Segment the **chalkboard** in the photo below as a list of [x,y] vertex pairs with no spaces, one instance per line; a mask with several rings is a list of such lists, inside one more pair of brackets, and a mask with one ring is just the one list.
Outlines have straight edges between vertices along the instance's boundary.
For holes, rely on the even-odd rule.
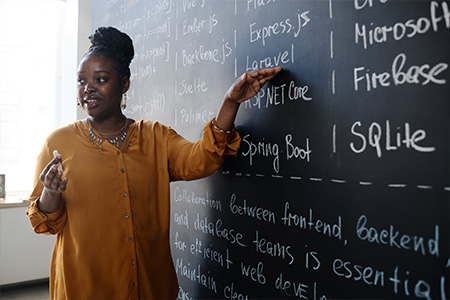
[[157,120],[170,126],[192,141],[199,139],[203,127],[216,113],[226,90],[241,73],[265,67],[281,66],[284,70],[256,96],[242,104],[235,125],[243,139],[238,155],[228,157],[224,166],[209,178],[191,182],[171,183],[171,247],[180,287],[178,299],[450,299],[449,269],[450,129],[450,1],[340,0],[226,0],[190,0],[124,1],[93,1],[92,29],[110,24],[128,33],[135,42],[136,56],[132,64],[132,81],[126,113],[131,118]]

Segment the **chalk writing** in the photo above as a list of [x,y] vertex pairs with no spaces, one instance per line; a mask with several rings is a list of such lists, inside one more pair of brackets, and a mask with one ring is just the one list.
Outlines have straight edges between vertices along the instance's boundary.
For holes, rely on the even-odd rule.
[[255,244],[255,248],[256,252],[268,255],[274,257],[279,257],[283,259],[287,259],[290,266],[294,263],[295,259],[292,253],[291,246],[289,245],[284,245],[278,242],[273,242],[259,236],[259,232],[257,229],[255,239],[253,242]]
[[426,240],[426,238],[419,236],[414,236],[406,234],[402,234],[391,225],[386,229],[379,230],[373,227],[367,227],[367,216],[361,215],[356,226],[356,233],[359,239],[374,243],[381,245],[386,245],[390,247],[418,252],[424,255],[428,254],[434,256],[439,257],[439,226],[435,225],[433,236]]
[[246,300],[248,299],[248,295],[247,294],[243,294],[237,289],[235,289],[234,285],[235,285],[233,281],[231,284],[232,285],[227,285],[224,289],[224,290],[223,294],[226,299],[231,299]]
[[205,110],[200,111],[196,111],[192,108],[188,109],[180,109],[182,110],[176,109],[174,110],[174,114],[175,126],[187,124],[203,123],[204,124],[210,120],[215,116],[216,112]]
[[317,288],[317,284],[315,281],[312,286],[306,283],[306,281],[302,282],[298,281],[293,281],[288,279],[284,279],[287,277],[281,272],[274,282],[275,287],[278,292],[287,296],[291,296],[302,299],[324,300],[328,299],[326,295],[320,295],[320,294]]
[[[128,106],[126,110],[130,115],[137,114],[145,114],[151,116],[155,114],[164,112],[166,104],[166,99],[164,93],[159,91],[152,91],[154,92],[144,95],[144,97],[140,96],[133,102]],[[130,98],[134,98],[134,90],[130,88]]]
[[182,286],[179,286],[179,291],[177,295],[177,299],[182,300],[194,300],[190,294],[188,293],[190,292],[185,291]]
[[156,36],[156,39],[163,38],[170,38],[171,34],[171,18],[169,17],[164,20],[164,22],[158,25],[155,25],[149,28],[145,26],[144,28],[143,35],[146,40],[150,39]]
[[[242,142],[241,155],[249,158],[249,165],[252,166],[253,162],[255,156],[268,157],[273,157],[273,161],[272,163],[273,169],[277,174],[280,170],[280,146],[276,143],[271,143],[264,140],[257,142],[253,142],[249,133],[242,138]],[[285,151],[283,151],[286,155],[286,160],[296,159],[305,160],[306,162],[310,162],[310,158],[312,151],[310,147],[308,138],[305,139],[305,146],[299,146],[293,143],[293,134],[286,134],[285,139]]]
[[220,23],[217,19],[215,14],[211,14],[208,19],[200,19],[194,18],[194,19],[190,21],[186,20],[183,21],[182,26],[182,35],[185,36],[191,34],[198,34],[204,32],[208,33],[212,33],[215,26],[216,26]]
[[193,9],[200,8],[200,9],[204,7],[205,5],[205,1],[207,0],[182,0],[182,6],[183,12],[185,12]]
[[197,77],[188,83],[186,80],[182,80],[179,84],[176,80],[174,85],[175,89],[175,95],[179,96],[190,95],[188,94],[199,93],[203,93],[207,91],[208,91],[207,85],[205,81],[204,81],[198,77]]
[[202,272],[201,264],[199,264],[195,267],[192,267],[190,263],[186,264],[182,258],[177,258],[175,268],[177,274],[186,278],[191,281],[197,282],[199,284],[217,293],[217,280],[212,276],[211,276],[209,272],[205,273]]
[[194,229],[203,233],[222,238],[226,240],[232,244],[236,244],[242,247],[246,247],[243,241],[243,234],[234,229],[223,228],[223,223],[221,219],[217,219],[216,222],[210,221],[207,216],[201,218],[199,213],[197,213],[196,218],[194,222]]
[[147,9],[145,15],[145,16],[147,20],[154,19],[157,15],[162,14],[169,14],[171,11],[172,4],[172,0],[155,0],[157,1],[152,1],[152,3],[146,3],[149,4],[154,4],[154,5]]
[[342,220],[341,216],[338,216],[337,223],[331,224],[326,222],[319,219],[314,219],[313,209],[309,209],[309,214],[306,216],[299,215],[290,211],[290,203],[285,201],[284,215],[281,219],[284,225],[288,227],[294,227],[299,229],[312,231],[321,234],[325,236],[336,238],[342,241]]
[[302,12],[298,11],[296,20],[297,24],[294,25],[292,20],[289,18],[284,19],[267,26],[257,26],[256,22],[250,24],[250,35],[249,39],[250,43],[252,43],[260,40],[263,46],[267,45],[266,44],[266,39],[273,36],[281,35],[285,34],[286,35],[292,33],[294,38],[298,37],[300,33],[302,27],[306,26],[310,22],[309,11]]
[[261,59],[251,60],[247,54],[246,61],[246,69],[245,67],[246,72],[249,72],[265,68],[272,68],[288,64],[294,64],[295,61],[294,56],[294,44],[291,44],[290,50],[280,51],[272,56],[268,56]]
[[247,206],[247,200],[243,198],[243,204],[241,205],[236,204],[236,194],[232,194],[229,207],[231,212],[238,215],[243,215],[263,221],[273,223],[275,223],[275,213],[269,210],[260,207],[254,206]]
[[184,251],[187,247],[186,242],[178,239],[179,237],[179,231],[175,232],[175,240],[173,244],[174,244],[176,250]]
[[[303,86],[299,86],[292,80],[289,84],[274,85],[269,85],[261,90],[257,95],[250,99],[244,102],[245,109],[252,108],[269,108],[273,106],[278,106],[286,104],[286,100],[294,101],[298,100],[302,100],[307,102],[312,100],[311,96],[307,95],[309,88],[307,85]],[[264,102],[264,97],[265,99],[265,105]]]
[[247,3],[247,10],[250,10],[251,8],[255,9],[266,6],[267,5],[276,3],[275,2],[275,0],[248,0]]
[[320,268],[321,264],[321,262],[319,258],[319,253],[316,251],[307,251],[305,257],[305,265],[306,269],[312,268],[313,270],[317,270]]
[[136,6],[140,1],[141,0],[131,0],[127,1],[123,1],[122,4],[119,5],[119,12],[123,14],[127,13],[128,11],[129,10]]
[[225,62],[227,57],[230,56],[233,50],[230,46],[229,42],[224,42],[224,43],[221,49],[217,48],[213,48],[207,49],[202,44],[195,49],[190,51],[186,50],[182,50],[181,54],[182,56],[182,63],[181,61],[183,67],[195,65],[203,63],[208,62],[218,63],[223,65]]
[[[399,41],[405,38],[411,38],[428,33],[431,30],[438,31],[440,25],[444,25],[445,30],[450,28],[450,12],[448,3],[444,1],[440,2],[434,1],[430,1],[430,16],[426,17],[422,17],[415,19],[410,19],[404,22],[400,22],[390,26],[373,26],[373,22],[370,25],[355,23],[355,43],[359,44],[361,41],[364,49],[365,49],[374,44],[388,43],[390,40]],[[365,6],[364,4],[361,8]]]
[[[386,120],[384,129],[378,122],[374,122],[368,127],[367,134],[361,132],[362,123],[360,121],[356,121],[351,128],[351,133],[355,136],[359,138],[358,142],[351,142],[350,145],[351,150],[356,153],[362,153],[366,150],[368,145],[372,147],[376,150],[377,157],[382,158],[383,150],[388,151],[394,151],[404,147],[420,152],[431,152],[435,151],[435,147],[429,146],[422,146],[418,144],[426,138],[426,130],[419,129],[411,133],[411,127],[409,123],[405,123],[403,128],[398,126],[396,129],[391,129],[390,121]],[[386,141],[383,143],[381,142],[382,138]]]
[[217,263],[222,267],[229,269],[233,263],[230,258],[230,252],[228,248],[226,249],[225,254],[220,250],[214,249],[212,244],[209,246],[205,246],[199,238],[196,238],[194,243],[191,244],[189,248],[191,254],[202,257],[205,261],[206,260]]
[[263,285],[267,282],[266,276],[263,273],[264,265],[262,261],[258,262],[257,266],[255,267],[251,265],[245,265],[245,264],[241,262],[241,275],[251,278],[251,280],[260,284]]
[[185,203],[202,206],[206,208],[211,208],[218,211],[222,211],[222,204],[220,200],[210,199],[208,191],[205,196],[198,195],[194,192],[189,193],[186,189],[182,189],[178,186],[175,186],[173,194],[173,200],[176,202],[180,202]]
[[145,61],[152,61],[152,63],[154,63],[160,58],[165,62],[169,61],[170,56],[170,52],[169,50],[170,46],[170,42],[162,42],[159,46],[149,49],[148,48],[143,46],[141,49],[141,52],[139,56],[138,56],[140,60]]
[[188,228],[189,230],[189,226],[188,213],[186,209],[184,213],[179,213],[175,212],[173,216],[174,223],[180,226],[185,226],[187,230]]
[[374,2],[377,3],[384,4],[388,2],[390,0],[354,0],[354,7],[356,10],[360,10],[366,7],[370,8],[374,6]]
[[294,159],[298,159],[305,160],[310,163],[310,157],[312,150],[310,149],[309,140],[307,137],[305,140],[305,145],[302,149],[302,146],[295,145],[293,142],[293,138],[292,134],[287,134],[285,138],[286,146],[286,152],[287,160]]
[[443,276],[441,276],[440,285],[439,284],[440,291],[433,290],[429,282],[424,280],[420,279],[412,283],[410,283],[408,276],[411,273],[408,271],[401,271],[402,275],[399,275],[399,266],[396,266],[393,272],[393,274],[389,279],[393,284],[393,289],[395,294],[399,294],[409,296],[412,294],[418,298],[422,298],[430,300],[433,299],[438,299],[439,295],[441,300],[448,299],[447,295],[445,285],[445,281]]
[[333,261],[333,272],[337,275],[349,279],[353,279],[354,281],[358,281],[362,280],[365,284],[370,285],[375,285],[385,286],[385,276],[384,271],[375,270],[369,266],[363,266],[355,264],[349,261],[344,261],[338,258]]
[[380,87],[389,87],[392,83],[396,86],[407,84],[419,84],[423,86],[433,83],[440,85],[446,84],[446,79],[439,76],[448,69],[448,64],[444,62],[438,63],[432,67],[428,64],[418,65],[413,65],[404,70],[407,58],[405,53],[400,53],[395,58],[392,64],[392,68],[391,72],[385,72],[379,73],[371,72],[363,66],[354,68],[354,85],[355,91],[358,91],[360,83],[365,83],[366,89],[368,92],[376,89]]
[[249,156],[249,165],[252,166],[253,164],[253,157],[256,155],[260,155],[264,157],[273,157],[273,163],[272,163],[274,171],[278,173],[279,171],[279,147],[277,143],[272,143],[264,141],[264,140],[256,143],[250,140],[250,134],[247,134],[242,138],[243,146],[241,150],[241,154],[245,157]]

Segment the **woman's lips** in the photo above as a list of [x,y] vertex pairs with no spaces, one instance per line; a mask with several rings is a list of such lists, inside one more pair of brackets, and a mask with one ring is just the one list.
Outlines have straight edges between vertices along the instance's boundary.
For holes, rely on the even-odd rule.
[[92,98],[88,99],[84,99],[85,106],[88,108],[92,108],[96,107],[101,100],[96,98]]

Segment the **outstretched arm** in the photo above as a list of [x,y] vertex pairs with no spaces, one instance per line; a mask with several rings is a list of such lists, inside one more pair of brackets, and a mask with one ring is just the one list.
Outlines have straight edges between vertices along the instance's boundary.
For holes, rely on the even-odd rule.
[[268,81],[277,75],[282,70],[281,66],[276,68],[273,68],[257,70],[249,73],[245,73],[236,80],[231,86],[226,93],[223,101],[216,118],[216,125],[223,130],[231,130],[233,126],[240,104],[256,95]]

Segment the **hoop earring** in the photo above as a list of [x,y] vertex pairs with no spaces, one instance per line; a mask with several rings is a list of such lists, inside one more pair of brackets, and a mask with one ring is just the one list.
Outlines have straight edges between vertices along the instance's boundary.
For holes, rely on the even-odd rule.
[[122,109],[126,109],[127,103],[126,105],[127,99],[127,95],[128,94],[124,93],[122,99],[123,103],[122,104]]

